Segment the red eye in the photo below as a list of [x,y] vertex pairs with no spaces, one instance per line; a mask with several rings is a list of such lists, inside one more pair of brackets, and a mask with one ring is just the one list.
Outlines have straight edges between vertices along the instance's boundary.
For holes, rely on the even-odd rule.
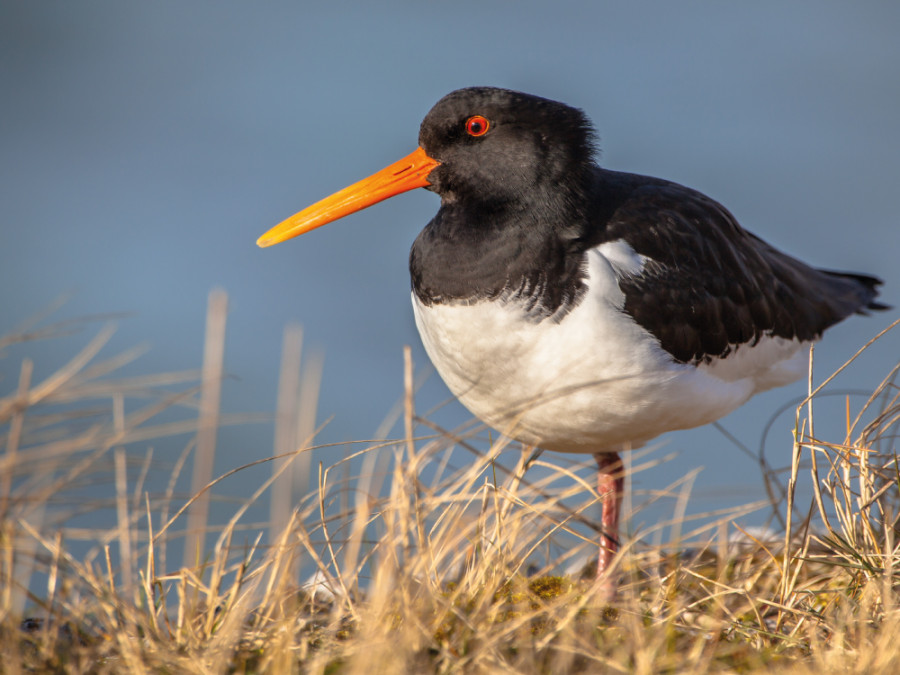
[[488,120],[484,116],[476,115],[469,118],[466,122],[465,127],[467,132],[470,136],[477,137],[484,135],[488,131],[490,124]]

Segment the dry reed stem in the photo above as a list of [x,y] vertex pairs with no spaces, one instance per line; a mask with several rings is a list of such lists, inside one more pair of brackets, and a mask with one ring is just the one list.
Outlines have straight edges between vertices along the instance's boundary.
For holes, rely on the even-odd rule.
[[[223,371],[225,335],[225,327],[227,315],[227,296],[223,290],[213,290],[209,296],[206,323],[206,334],[201,381],[201,398],[196,447],[191,487],[191,492],[197,494],[211,481],[213,468],[217,433]],[[183,563],[184,567],[198,564],[202,559],[209,508],[209,492],[204,490],[200,497],[196,499],[188,513],[187,530]]]

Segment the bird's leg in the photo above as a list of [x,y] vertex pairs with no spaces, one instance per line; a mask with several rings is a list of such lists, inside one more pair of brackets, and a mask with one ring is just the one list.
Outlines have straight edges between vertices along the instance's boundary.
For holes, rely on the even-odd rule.
[[612,560],[619,548],[619,533],[618,529],[620,510],[624,485],[624,466],[617,452],[601,452],[593,454],[598,466],[598,480],[597,487],[602,507],[600,544],[597,571],[597,579],[601,586],[601,591],[605,600],[612,600],[616,590],[615,582],[605,575]]

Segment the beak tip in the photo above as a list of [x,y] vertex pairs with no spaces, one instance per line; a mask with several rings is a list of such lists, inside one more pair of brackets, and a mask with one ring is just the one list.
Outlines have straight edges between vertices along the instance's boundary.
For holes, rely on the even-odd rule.
[[261,248],[265,248],[271,246],[274,242],[262,235],[256,242],[257,246]]

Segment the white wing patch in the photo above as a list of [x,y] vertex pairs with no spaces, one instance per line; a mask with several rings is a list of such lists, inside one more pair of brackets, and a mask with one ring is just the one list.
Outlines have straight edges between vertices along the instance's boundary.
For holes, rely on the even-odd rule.
[[649,258],[636,252],[625,240],[617,240],[599,245],[594,250],[606,259],[616,274],[620,277],[636,275],[642,271]]

